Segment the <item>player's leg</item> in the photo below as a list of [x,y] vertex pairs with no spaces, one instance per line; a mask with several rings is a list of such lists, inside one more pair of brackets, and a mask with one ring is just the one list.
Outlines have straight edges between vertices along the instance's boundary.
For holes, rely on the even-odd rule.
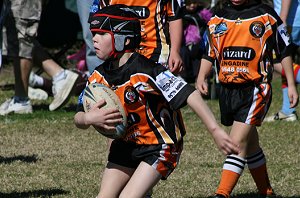
[[[216,192],[217,195],[222,195],[217,197],[229,197],[244,169],[248,152],[254,152],[259,149],[258,138],[255,139],[256,127],[261,125],[263,119],[269,108],[271,100],[271,88],[270,84],[262,83],[262,84],[245,87],[231,88],[221,87],[220,93],[220,100],[221,120],[223,124],[231,125],[233,119],[233,123],[230,134],[232,140],[238,144],[241,152],[237,155],[228,155],[224,163],[220,184]],[[226,101],[223,102],[222,94],[226,96],[231,106],[226,106]],[[251,145],[254,140],[257,140],[256,144],[251,146]],[[229,118],[231,114],[233,118]]]
[[171,174],[178,164],[183,147],[183,143],[184,142],[180,141],[175,144],[140,145],[135,148],[132,153],[132,157],[135,161],[139,161],[137,168],[130,180],[121,193],[120,197],[124,198],[128,197],[139,198],[149,197],[149,193],[152,189],[159,181],[161,178],[165,180]]
[[[266,122],[270,122],[278,120],[293,121],[297,120],[296,109],[294,108],[290,108],[290,104],[288,94],[288,87],[287,82],[284,71],[282,67],[281,63],[278,63],[274,64],[275,71],[280,73],[282,77],[282,107],[280,111],[266,118],[265,119]],[[293,63],[294,78],[296,83],[300,83],[300,66],[299,64]]]
[[108,139],[110,144],[109,151],[108,159],[108,163],[103,174],[99,193],[97,198],[108,198],[106,197],[112,198],[119,197],[122,190],[134,172],[138,165],[138,162],[135,162],[132,158],[132,153],[136,147],[136,144],[119,140],[114,140]]
[[252,128],[254,129],[252,130],[249,138],[249,142],[247,150],[247,156],[246,161],[247,159],[247,165],[254,180],[256,184],[258,190],[261,195],[271,195],[273,194],[273,190],[270,184],[269,178],[268,175],[266,163],[266,159],[264,153],[259,144],[259,140],[258,133],[256,128]]
[[114,198],[118,198],[122,190],[130,178],[133,173],[135,169],[129,168],[112,163],[109,162],[103,174],[101,184],[100,191],[97,197],[98,198],[103,198],[107,197]]
[[146,193],[156,185],[162,177],[160,173],[146,162],[141,162],[140,164],[128,182],[123,190],[120,195],[120,198],[128,198],[126,197],[135,198],[141,198],[145,197]]
[[243,171],[246,163],[246,159],[245,159],[248,143],[249,135],[252,130],[253,126],[240,122],[234,121],[234,122],[231,129],[230,135],[233,141],[237,143],[239,146],[241,153],[238,155],[228,155],[224,163],[220,182],[218,188],[216,192],[217,196],[215,197],[222,197],[222,196],[228,198],[230,195]]
[[[30,101],[28,97],[28,87],[29,75],[31,70],[32,64],[32,56],[31,54],[33,46],[33,42],[30,41],[35,37],[37,31],[38,25],[38,20],[32,20],[20,18],[15,18],[13,14],[7,16],[7,20],[5,22],[5,27],[6,37],[5,41],[3,45],[5,46],[4,50],[5,54],[13,58],[13,62],[15,79],[15,96],[10,99],[5,101],[0,107],[0,115],[5,115],[11,113],[32,113],[32,106]],[[37,3],[37,8],[38,8],[39,3]],[[18,6],[14,6],[15,9]],[[8,11],[12,13],[12,10]],[[13,10],[14,13],[17,10]]]

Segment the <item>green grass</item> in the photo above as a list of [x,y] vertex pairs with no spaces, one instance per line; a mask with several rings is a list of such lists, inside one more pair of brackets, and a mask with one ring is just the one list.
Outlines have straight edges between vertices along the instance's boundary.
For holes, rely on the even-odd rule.
[[[55,112],[48,112],[48,108],[51,98],[46,101],[33,101],[34,107],[34,113],[30,115],[12,115],[0,117],[0,197],[76,197],[80,198],[95,197],[98,192],[102,169],[105,167],[107,154],[106,139],[100,135],[91,128],[87,130],[78,130],[73,123],[74,109],[76,102],[75,96],[65,107]],[[179,166],[166,181],[161,181],[154,189],[153,198],[199,198],[212,196],[218,184],[224,156],[218,151],[212,139],[201,122],[189,108],[185,106],[182,110],[187,130],[183,152]],[[300,125],[298,121],[289,123],[285,122],[265,123],[259,128],[260,140],[268,161],[269,176],[276,193],[285,198],[293,198],[300,197]],[[233,192],[234,197],[256,197],[256,189],[247,168],[243,174]],[[280,79],[276,78],[273,83],[274,97],[268,116],[279,109],[281,102]],[[5,67],[0,74],[0,86],[13,83],[12,73],[9,67]],[[219,109],[217,100],[208,100],[207,102],[219,121]],[[0,89],[0,103],[12,95],[14,91]]]

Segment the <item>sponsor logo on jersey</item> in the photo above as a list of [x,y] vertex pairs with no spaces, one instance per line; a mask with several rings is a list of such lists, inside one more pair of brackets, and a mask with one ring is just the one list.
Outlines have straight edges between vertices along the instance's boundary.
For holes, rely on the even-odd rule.
[[282,25],[278,26],[278,31],[281,37],[287,46],[288,45],[291,43],[290,36],[285,25],[284,24],[280,24]]
[[137,91],[132,87],[131,86],[127,86],[125,89],[124,97],[125,97],[124,99],[125,103],[130,104],[132,104],[138,101],[139,97],[139,95]]
[[228,30],[227,25],[227,24],[223,22],[215,26],[214,31],[213,29],[213,34],[216,35],[222,35]]
[[141,19],[145,19],[149,17],[150,15],[150,11],[148,7],[140,6],[130,6],[131,10],[132,8],[138,15],[140,20]]
[[165,98],[169,101],[187,84],[183,79],[175,76],[169,71],[168,70],[159,74],[156,78],[156,82],[158,86],[161,90]]
[[243,47],[233,46],[231,47],[225,47],[223,51],[223,59],[226,60],[244,60],[249,61],[254,59],[256,55],[255,50],[251,48],[247,47]]
[[236,25],[238,25],[242,24],[242,21],[239,17],[235,22]]
[[163,91],[168,91],[171,87],[172,89],[174,82],[175,84],[176,78],[175,76],[171,76],[170,78],[165,78],[164,81],[164,83],[160,85],[162,85],[161,88]]
[[253,22],[252,22],[249,28],[249,30],[252,36],[256,38],[261,38],[265,32],[265,27],[263,23],[259,21],[255,21]]

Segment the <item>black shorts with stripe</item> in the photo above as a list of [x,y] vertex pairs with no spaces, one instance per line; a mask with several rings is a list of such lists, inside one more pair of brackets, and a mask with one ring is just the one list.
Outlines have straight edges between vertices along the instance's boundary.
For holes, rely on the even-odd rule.
[[178,164],[183,147],[183,142],[182,140],[175,144],[160,144],[144,145],[146,144],[141,145],[133,143],[120,140],[114,140],[111,145],[109,154],[108,159],[109,162],[130,168],[137,168],[139,164],[143,161],[150,165],[155,169],[162,175],[162,179],[166,179],[171,174]]
[[248,84],[221,84],[219,100],[220,109],[221,113],[221,123],[226,126],[231,126],[234,121],[245,123],[251,125],[260,126],[269,108],[271,103],[272,93],[272,89],[270,83],[264,83],[258,84],[250,83]]

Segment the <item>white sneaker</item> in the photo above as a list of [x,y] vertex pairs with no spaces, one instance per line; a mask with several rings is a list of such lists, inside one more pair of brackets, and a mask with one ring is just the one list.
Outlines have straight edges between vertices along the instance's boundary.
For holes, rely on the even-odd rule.
[[265,118],[264,121],[268,122],[279,121],[277,120],[291,121],[295,121],[297,120],[297,116],[295,112],[292,113],[288,115],[285,114],[280,111],[271,116]]
[[6,115],[12,113],[21,114],[25,114],[32,113],[32,106],[30,100],[26,101],[28,102],[20,103],[15,103],[14,98],[13,98],[6,100],[2,105],[1,103],[0,110],[0,115]]
[[34,87],[36,84],[37,86],[37,83],[35,77],[36,75],[32,70],[29,77],[29,86]]
[[41,89],[37,88],[28,87],[28,96],[30,99],[37,100],[46,100],[48,97],[48,93],[45,91]]
[[61,79],[62,80],[54,81],[53,84],[52,91],[54,96],[54,100],[52,102],[49,106],[49,110],[52,111],[53,111],[61,107],[66,103],[67,103],[70,96],[71,96],[71,92],[74,86],[79,75],[76,73],[72,72],[68,70],[65,70],[65,78]]

